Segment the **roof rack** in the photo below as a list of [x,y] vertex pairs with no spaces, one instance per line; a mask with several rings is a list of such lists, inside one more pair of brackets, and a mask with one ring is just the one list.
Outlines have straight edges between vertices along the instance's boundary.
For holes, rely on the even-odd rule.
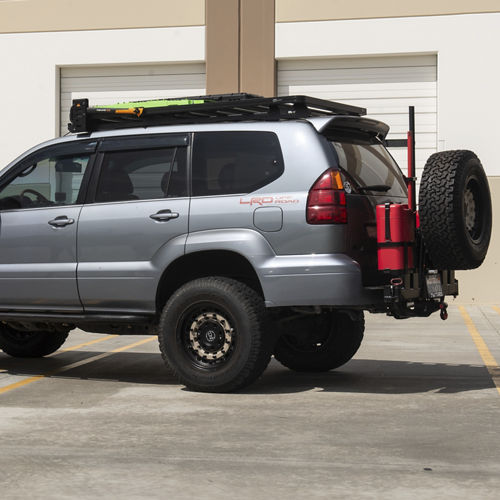
[[257,120],[277,121],[320,116],[342,115],[361,116],[366,114],[366,109],[344,104],[301,95],[266,98],[252,94],[241,93],[237,94],[223,94],[144,101],[138,101],[105,106],[89,107],[88,99],[74,99],[70,112],[69,131],[75,133],[159,125]]

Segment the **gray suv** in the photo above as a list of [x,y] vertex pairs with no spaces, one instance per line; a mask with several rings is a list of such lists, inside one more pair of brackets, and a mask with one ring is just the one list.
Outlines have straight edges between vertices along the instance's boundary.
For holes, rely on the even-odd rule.
[[[492,223],[488,187],[479,160],[468,151],[442,152],[425,167],[432,191],[446,162],[448,179],[464,172],[459,195],[437,192],[452,204],[462,200],[463,212],[456,216],[454,207],[430,208],[418,227],[405,228],[413,235],[399,245],[410,255],[399,268],[380,268],[380,252],[397,248],[397,241],[379,242],[377,207],[408,206],[408,181],[386,149],[387,125],[363,117],[363,109],[300,96],[269,99],[241,95],[207,97],[153,107],[89,108],[86,100],[74,101],[70,127],[77,134],[49,141],[26,152],[3,170],[0,179],[0,348],[9,355],[23,357],[45,356],[60,348],[72,328],[98,333],[157,334],[163,359],[183,384],[196,391],[229,392],[246,386],[262,374],[272,355],[291,370],[322,371],[336,368],[350,360],[360,346],[364,330],[363,310],[386,313],[400,319],[445,310],[444,295],[459,293],[452,269],[478,267],[486,253]],[[449,217],[463,222],[451,237],[465,263],[443,262],[433,266],[433,255],[439,257],[439,238],[431,235],[437,222],[450,226]],[[430,196],[422,186],[420,206],[428,206]]]

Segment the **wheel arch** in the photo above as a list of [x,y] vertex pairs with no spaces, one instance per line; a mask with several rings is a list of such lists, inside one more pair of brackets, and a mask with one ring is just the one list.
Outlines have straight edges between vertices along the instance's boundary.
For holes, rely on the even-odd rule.
[[213,276],[232,278],[245,284],[257,292],[260,296],[264,297],[263,289],[259,278],[254,268],[248,259],[239,253],[232,250],[201,250],[182,255],[169,264],[162,274],[158,284],[156,299],[156,308],[159,313],[172,294],[181,286],[188,282],[198,278]]

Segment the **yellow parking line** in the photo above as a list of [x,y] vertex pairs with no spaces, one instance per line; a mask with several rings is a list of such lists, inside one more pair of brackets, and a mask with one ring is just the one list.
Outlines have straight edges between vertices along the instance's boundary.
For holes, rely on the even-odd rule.
[[496,312],[500,314],[500,308],[496,306],[492,306],[492,307]]
[[45,374],[36,375],[12,384],[0,388],[0,394],[2,394],[24,386],[42,379],[48,377],[64,372],[83,365],[105,358],[119,352],[121,352],[146,343],[158,338],[153,336],[131,344],[114,349],[108,352],[99,354],[64,366]]
[[463,306],[459,306],[460,312],[472,338],[491,377],[496,387],[499,394],[500,394],[500,368],[498,364],[473,322],[466,310]]
[[83,343],[67,348],[58,351],[53,355],[57,355],[64,352],[76,350],[80,348],[104,341],[119,336],[117,335],[110,335],[108,336]]
[[[67,348],[59,350],[51,356],[55,356],[65,352],[76,350],[82,347],[83,347],[104,341],[119,336],[115,334],[116,335],[111,335],[83,343]],[[8,373],[8,370],[4,369],[0,369],[0,373]]]
[[16,389],[23,386],[41,379],[49,375],[38,375],[20,381],[16,383],[0,388],[0,394]]
[[112,353],[117,353],[146,343],[156,339],[159,338],[156,336],[152,336],[132,344],[130,344],[126,346],[119,347],[109,352]]

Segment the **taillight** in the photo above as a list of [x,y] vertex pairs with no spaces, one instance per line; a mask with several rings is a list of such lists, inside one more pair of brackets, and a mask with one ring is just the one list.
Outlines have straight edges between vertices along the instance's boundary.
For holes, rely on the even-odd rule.
[[332,168],[330,168],[321,175],[311,188],[308,195],[306,213],[306,219],[309,224],[343,224],[347,222],[346,197],[341,177],[339,171]]

